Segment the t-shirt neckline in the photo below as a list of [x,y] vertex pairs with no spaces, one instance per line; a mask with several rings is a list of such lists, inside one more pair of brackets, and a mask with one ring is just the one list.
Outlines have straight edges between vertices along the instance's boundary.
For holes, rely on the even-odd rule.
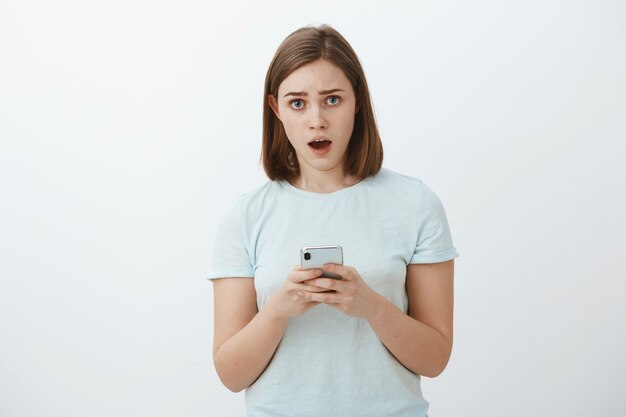
[[353,193],[364,186],[373,176],[369,176],[353,185],[328,193],[324,193],[307,191],[297,188],[286,180],[279,180],[278,183],[287,191],[292,194],[311,199],[333,199],[345,196]]

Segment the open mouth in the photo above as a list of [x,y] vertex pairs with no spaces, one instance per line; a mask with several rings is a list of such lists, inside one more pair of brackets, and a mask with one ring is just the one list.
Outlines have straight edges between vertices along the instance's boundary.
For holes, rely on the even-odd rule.
[[324,139],[319,139],[321,140],[314,140],[308,143],[308,145],[311,150],[314,154],[321,155],[326,154],[330,149],[330,148],[332,141]]

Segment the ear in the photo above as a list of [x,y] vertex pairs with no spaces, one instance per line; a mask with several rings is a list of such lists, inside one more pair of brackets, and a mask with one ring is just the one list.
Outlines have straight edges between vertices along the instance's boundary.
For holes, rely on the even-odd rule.
[[269,96],[268,94],[268,101],[269,105],[278,119],[282,121],[279,114],[278,105],[276,100],[274,96],[270,94]]

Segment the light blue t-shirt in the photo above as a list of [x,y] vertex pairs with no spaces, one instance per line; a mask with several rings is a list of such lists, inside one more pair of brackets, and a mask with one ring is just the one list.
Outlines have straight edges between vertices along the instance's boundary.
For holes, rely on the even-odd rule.
[[[234,200],[218,229],[208,279],[231,277],[253,277],[259,311],[282,285],[291,269],[298,263],[302,246],[338,245],[343,248],[344,265],[355,267],[365,282],[404,312],[408,311],[408,299],[405,286],[407,263],[441,263],[459,256],[454,246],[444,208],[436,194],[420,180],[383,168],[377,175],[369,177],[353,186],[331,193],[314,193],[301,190],[284,181],[269,181],[261,187]],[[272,359],[262,374],[244,393],[249,417],[426,417],[429,403],[422,396],[419,376],[403,366],[382,343],[365,319],[352,317],[321,303],[302,315],[291,319]]]

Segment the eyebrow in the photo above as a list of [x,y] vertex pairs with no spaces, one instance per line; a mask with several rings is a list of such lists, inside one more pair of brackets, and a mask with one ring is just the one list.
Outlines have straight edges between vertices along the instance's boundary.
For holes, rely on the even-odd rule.
[[[344,90],[336,88],[334,89],[319,91],[318,93],[319,95],[323,95],[332,93],[340,91],[345,92],[346,91]],[[286,94],[285,93],[284,97],[291,96],[307,96],[309,95],[305,92],[290,92]]]

